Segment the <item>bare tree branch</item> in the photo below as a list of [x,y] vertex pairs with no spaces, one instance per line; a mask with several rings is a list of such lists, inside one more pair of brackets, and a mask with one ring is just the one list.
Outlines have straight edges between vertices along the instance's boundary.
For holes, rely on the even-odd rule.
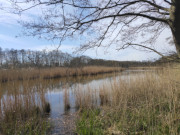
[[[176,49],[180,56],[180,18],[180,11],[179,0],[112,0],[100,0],[96,1],[90,0],[11,0],[15,7],[19,12],[23,12],[35,7],[40,6],[45,7],[46,11],[45,10],[46,15],[42,15],[40,19],[33,22],[24,22],[23,24],[28,30],[27,34],[40,37],[44,34],[47,39],[60,39],[60,44],[65,40],[69,38],[80,38],[84,39],[82,46],[80,48],[81,50],[96,47],[102,46],[119,45],[118,48],[123,48],[123,45],[127,45],[128,43],[137,42],[136,46],[143,47],[152,51],[160,55],[161,53],[145,45],[154,45],[154,44],[164,29],[171,29]],[[31,4],[26,8],[24,8],[20,5],[23,3]]]

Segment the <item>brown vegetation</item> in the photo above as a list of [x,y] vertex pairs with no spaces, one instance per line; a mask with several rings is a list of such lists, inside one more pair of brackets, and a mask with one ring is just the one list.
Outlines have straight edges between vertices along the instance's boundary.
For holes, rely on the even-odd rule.
[[15,85],[15,83],[12,83],[12,88],[13,90],[11,95],[8,95],[1,97],[0,102],[0,134],[8,135],[17,134],[46,134],[48,131],[50,127],[50,122],[48,121],[46,116],[49,115],[49,114],[51,110],[50,105],[46,100],[44,96],[44,90],[39,87],[34,87],[34,90],[39,88],[39,91],[35,92],[31,92],[34,91],[32,90],[27,81],[27,84],[23,86],[22,90],[20,92],[18,85]]
[[23,69],[8,69],[0,70],[0,80],[1,82],[5,82],[15,80],[25,80],[41,78],[44,79],[48,79],[64,77],[81,76],[95,75],[105,73],[110,73],[115,72],[122,71],[122,68],[116,67],[108,67],[92,66],[88,66],[90,67],[76,68],[67,68],[63,67],[51,68],[45,68],[39,69],[35,68]]
[[[73,91],[69,91],[68,86],[63,85],[64,91],[64,110],[67,111],[73,107],[70,101],[70,94],[75,95],[75,103],[77,108],[80,109],[76,125],[76,132],[79,134],[150,134],[171,134],[178,135],[180,132],[180,123],[179,119],[180,105],[180,84],[179,82],[180,78],[178,65],[173,68],[166,68],[154,70],[150,70],[141,72],[128,72],[124,76],[123,72],[117,74],[123,74],[118,77],[106,80],[107,82],[99,88],[94,89],[91,85],[88,88],[83,85],[76,85],[73,87]],[[50,105],[45,98],[44,95],[47,91],[46,91],[50,84],[55,88],[55,84],[51,84],[52,80],[43,80],[41,75],[38,80],[16,81],[12,81],[9,83],[0,83],[0,88],[7,90],[5,95],[0,95],[1,98],[0,103],[0,132],[4,134],[17,134],[21,133],[40,134],[44,134],[48,132],[50,125],[46,116],[51,110]],[[89,73],[93,73],[92,67],[76,70],[79,71],[83,71]],[[47,69],[53,72],[46,72],[47,74],[56,73],[57,70]],[[78,79],[85,77],[83,75],[82,77],[72,78],[78,82]],[[101,69],[99,67],[93,67],[96,71]],[[63,78],[66,83],[68,78]],[[31,75],[29,71],[26,75]],[[4,86],[8,85],[7,88]],[[53,80],[57,81],[58,79]]]
[[[89,90],[80,95],[87,96],[82,99],[77,98],[77,102],[82,104],[83,109],[80,113],[80,118],[77,123],[77,132],[80,134],[88,133],[91,134],[151,134],[171,134],[176,135],[180,134],[180,82],[179,69],[164,69],[163,71],[149,72],[145,73],[139,77],[139,75],[131,77],[117,79],[112,81],[111,86],[104,84],[104,86],[97,91]],[[99,93],[99,97],[95,99],[94,93]],[[93,101],[101,103],[94,106]],[[93,104],[93,106],[89,105]]]

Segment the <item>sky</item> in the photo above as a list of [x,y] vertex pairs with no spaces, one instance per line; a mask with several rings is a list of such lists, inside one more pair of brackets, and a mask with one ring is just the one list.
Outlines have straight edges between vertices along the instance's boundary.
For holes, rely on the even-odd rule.
[[[34,18],[33,16],[36,16],[38,12],[36,11],[39,9],[32,9],[32,10],[21,15],[21,16],[13,14],[3,10],[0,10],[0,47],[4,49],[8,48],[9,49],[13,48],[14,49],[26,49],[37,50],[41,50],[45,49],[52,50],[57,48],[58,42],[56,41],[48,41],[44,39],[39,39],[36,37],[28,37],[23,35],[22,33],[23,27],[17,22],[20,21],[26,21],[30,20]],[[59,49],[63,52],[66,52],[75,55],[85,55],[93,58],[102,59],[112,60],[125,61],[137,61],[152,60],[160,58],[157,54],[143,51],[140,51],[130,48],[123,50],[117,51],[115,47],[113,46],[112,46],[108,48],[103,48],[101,47],[88,50],[82,54],[74,54],[75,49],[81,44],[77,41],[73,40],[65,40],[67,41],[63,42]],[[170,50],[174,51],[175,50],[173,46],[169,46],[169,45],[165,39],[165,37],[167,37],[171,34],[169,30],[167,30],[162,33],[156,44],[158,47],[158,51],[163,52],[167,52],[165,51]],[[0,5],[10,6],[7,0],[0,0]]]

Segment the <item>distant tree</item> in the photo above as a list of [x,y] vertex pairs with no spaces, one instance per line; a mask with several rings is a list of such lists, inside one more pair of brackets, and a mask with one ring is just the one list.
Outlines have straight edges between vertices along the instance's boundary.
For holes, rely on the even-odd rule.
[[0,48],[0,68],[2,66],[3,60],[3,51],[1,47]]
[[12,50],[9,50],[8,55],[9,53],[9,63],[11,66],[13,68],[17,66],[19,62],[18,59],[18,51],[14,49],[10,49]]
[[[179,58],[180,58],[180,0],[96,0],[98,1],[90,0],[11,0],[15,6],[17,10],[21,13],[37,6],[42,6],[43,14],[38,22],[37,20],[30,22],[23,22],[22,24],[29,30],[29,34],[35,36],[40,36],[44,35],[49,39],[59,39],[62,41],[68,38],[79,36],[81,35],[84,39],[85,42],[81,45],[80,50],[84,51],[85,50],[91,48],[102,46],[109,46],[114,44],[117,45],[117,49],[124,49],[130,46],[142,47],[163,56],[163,54],[159,52],[152,46],[161,33],[167,28],[171,30],[174,44]],[[29,7],[23,9],[23,3],[29,4]]]
[[25,57],[26,53],[24,49],[22,49],[19,51],[21,56],[20,55],[21,59],[21,64],[24,64],[25,62]]
[[[163,62],[168,62],[163,59],[158,59],[155,63],[144,61],[146,62],[130,61],[117,61],[109,60],[97,59],[93,59],[87,56],[82,56],[72,57],[70,54],[55,50],[51,51],[44,50],[40,51],[24,50],[6,49],[4,50],[0,48],[0,68],[14,68],[33,67],[39,68],[46,67],[60,67],[58,66],[64,67],[72,67],[77,69],[77,70],[81,69],[85,66],[94,66],[121,67],[130,67],[141,66],[145,66],[162,63]],[[178,56],[174,54],[175,55],[167,56],[174,59]],[[68,71],[72,69],[68,68]]]

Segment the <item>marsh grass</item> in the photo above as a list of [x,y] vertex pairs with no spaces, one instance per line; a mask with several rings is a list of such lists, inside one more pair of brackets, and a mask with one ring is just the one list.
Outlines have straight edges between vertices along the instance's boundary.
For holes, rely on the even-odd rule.
[[106,73],[111,73],[115,72],[122,71],[122,68],[116,67],[104,67],[92,66],[88,66],[90,67],[76,68],[68,68],[64,67],[44,68],[39,69],[35,68],[23,69],[1,69],[0,72],[0,80],[1,82],[5,82],[17,80],[29,80],[41,78],[42,79],[50,79],[64,77],[68,77],[85,76],[94,75]]
[[[94,106],[83,107],[79,113],[79,118],[76,124],[77,125],[76,129],[77,133],[82,134],[93,134],[97,135],[102,134],[119,134],[126,135],[124,134],[149,135],[161,134],[166,135],[180,135],[180,74],[180,69],[172,69],[166,68],[162,71],[150,72],[146,72],[142,75],[138,75],[133,77],[128,77],[128,75],[126,79],[121,78],[119,79],[115,79],[111,82],[111,86],[105,84],[99,89],[99,93],[100,105]],[[81,100],[81,106],[87,106],[87,102],[92,102],[88,98],[84,97],[82,102],[82,98],[76,100]],[[88,97],[92,95],[92,90],[87,93]]]
[[[63,99],[64,100],[64,109],[66,113],[67,111],[69,111],[70,108],[71,106],[70,106],[70,101],[69,101],[69,90],[66,87],[64,91],[64,95],[63,98],[65,98]],[[67,87],[67,86],[66,86]]]
[[75,86],[74,92],[75,98],[75,102],[76,108],[81,110],[87,108],[95,108],[99,105],[99,101],[98,94],[96,90],[92,90],[90,86],[89,85],[86,89],[82,89],[84,88],[82,87],[77,86],[76,88]]
[[[50,105],[46,100],[44,96],[44,93],[42,89],[39,89],[39,92],[33,93],[31,87],[27,87],[29,86],[28,81],[27,83],[22,90],[23,91],[17,91],[18,87],[13,83],[12,82],[12,86],[14,89],[10,95],[3,96],[0,101],[0,134],[7,135],[16,135],[14,134],[22,135],[26,134],[33,135],[38,135],[47,134],[51,125],[49,120],[48,122],[48,116],[51,110]],[[41,88],[38,86],[33,89]]]

